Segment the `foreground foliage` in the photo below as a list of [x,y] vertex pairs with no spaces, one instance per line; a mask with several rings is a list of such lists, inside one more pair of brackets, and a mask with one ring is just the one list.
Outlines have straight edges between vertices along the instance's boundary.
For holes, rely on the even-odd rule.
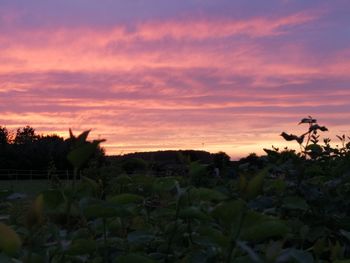
[[[301,145],[301,151],[297,153],[291,150],[266,150],[267,156],[259,158],[247,158],[239,163],[236,178],[214,177],[204,166],[197,162],[190,163],[187,176],[158,177],[145,174],[116,174],[108,167],[101,169],[97,175],[83,178],[69,186],[58,186],[43,192],[33,200],[9,200],[10,191],[0,191],[1,204],[0,243],[0,262],[239,262],[336,262],[341,263],[350,262],[350,178],[349,174],[350,156],[350,144],[345,142],[345,137],[339,136],[343,141],[341,148],[331,148],[328,138],[319,146],[318,133],[327,130],[310,117],[301,121],[309,126],[307,132],[300,136],[281,133],[286,140],[294,140]],[[77,172],[93,153],[100,141],[87,142],[88,131],[75,138],[76,145],[67,157]]]

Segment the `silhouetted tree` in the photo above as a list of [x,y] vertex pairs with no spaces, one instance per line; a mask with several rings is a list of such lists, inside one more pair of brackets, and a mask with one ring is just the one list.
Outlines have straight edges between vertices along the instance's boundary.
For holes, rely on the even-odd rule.
[[[67,155],[79,140],[83,140],[83,137],[72,137],[66,140],[60,136],[54,135],[46,135],[44,136],[36,134],[35,129],[29,126],[17,129],[13,140],[11,140],[10,135],[11,134],[6,127],[0,126],[0,169],[16,169],[21,170],[25,169],[32,170],[30,169],[45,170],[53,166],[58,170],[73,169],[67,159]],[[102,148],[98,147],[93,156],[95,162],[99,167],[105,159],[105,154]]]
[[25,144],[32,143],[37,140],[38,140],[39,136],[35,134],[35,129],[29,126],[25,126],[27,127],[17,129],[16,135],[14,141],[15,144]]
[[130,158],[132,159],[128,159],[123,162],[122,167],[127,174],[131,174],[137,171],[144,171],[147,169],[148,165],[146,161],[142,159],[138,158]]
[[0,145],[7,145],[9,142],[9,133],[6,127],[4,127],[0,126]]
[[227,154],[223,152],[221,152],[213,154],[213,160],[215,167],[219,168],[221,170],[227,166],[230,165],[230,158]]

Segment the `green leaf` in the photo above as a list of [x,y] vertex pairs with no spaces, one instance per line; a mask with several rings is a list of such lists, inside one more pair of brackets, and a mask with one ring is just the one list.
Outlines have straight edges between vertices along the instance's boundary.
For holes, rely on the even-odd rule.
[[155,261],[145,256],[139,254],[133,253],[127,255],[118,257],[116,261],[114,262],[123,263],[155,263]]
[[44,199],[43,194],[39,194],[33,202],[30,208],[27,213],[26,222],[28,228],[30,228],[36,225],[41,225],[44,219],[43,209],[44,207]]
[[290,209],[301,210],[305,211],[309,209],[309,207],[305,200],[297,196],[290,196],[285,198],[284,197],[283,203],[283,207]]
[[190,191],[191,199],[195,200],[197,199],[203,201],[221,201],[227,199],[227,196],[222,193],[218,191],[207,188],[195,188]]
[[310,115],[308,118],[304,118],[300,121],[298,125],[306,123],[310,124],[318,122],[317,121],[317,120],[312,118]]
[[286,183],[283,179],[277,178],[278,179],[274,179],[271,183],[270,187],[275,190],[275,191],[279,193],[283,193],[286,188]]
[[89,134],[91,131],[92,130],[88,130],[83,132],[79,135],[78,135],[77,139],[78,143],[82,143],[81,144],[87,141],[87,138]]
[[256,263],[256,262],[252,260],[249,256],[239,256],[235,258],[230,262],[235,263]]
[[210,262],[210,252],[201,250],[191,250],[191,251],[187,256],[185,259],[185,262],[197,263]]
[[312,125],[309,129],[309,132],[320,130],[324,132],[329,130],[324,126],[320,126],[317,124]]
[[46,206],[52,209],[56,208],[61,205],[64,200],[64,198],[60,190],[48,190],[44,192],[43,193],[43,198],[45,206]]
[[153,216],[160,219],[158,220],[164,220],[166,218],[172,218],[174,217],[176,213],[175,209],[167,208],[158,208],[153,211],[152,212],[152,216]]
[[192,177],[198,178],[196,177],[202,177],[206,175],[207,173],[207,168],[203,165],[197,162],[192,162],[189,167],[189,175],[192,179]]
[[296,249],[290,254],[292,259],[293,257],[297,262],[302,263],[313,263],[314,261],[313,257],[312,257],[311,253],[310,253],[306,251],[300,250],[296,250]]
[[89,239],[89,238],[91,235],[91,233],[90,233],[88,228],[80,228],[78,229],[72,233],[71,239],[73,240],[78,239]]
[[156,238],[155,237],[151,232],[145,231],[139,230],[141,231],[136,231],[129,233],[127,238],[129,243],[144,244],[148,243]]
[[126,193],[114,196],[108,198],[108,202],[113,204],[120,205],[125,205],[133,203],[138,203],[142,202],[144,198],[142,196],[134,194]]
[[82,255],[94,253],[94,252],[96,249],[96,243],[94,240],[84,239],[77,239],[73,241],[69,248],[67,252],[67,254],[72,255]]
[[343,249],[338,240],[333,244],[331,244],[330,248],[332,262],[333,261],[338,258],[341,257],[342,251]]
[[81,168],[89,159],[94,153],[96,150],[100,142],[105,141],[103,140],[97,140],[99,141],[88,142],[85,144],[79,146],[71,151],[67,156],[68,161],[77,169]]
[[124,185],[132,182],[132,181],[131,177],[130,177],[126,175],[119,175],[121,176],[117,176],[115,180],[117,184],[121,184]]
[[273,237],[283,237],[289,232],[289,228],[286,223],[282,221],[272,217],[253,211],[249,211],[244,218],[243,225],[241,231],[241,239],[248,241],[259,241],[267,239]]
[[284,241],[280,241],[282,240],[278,241],[271,241],[265,249],[265,258],[267,262],[277,262],[276,259],[280,253],[281,253]]
[[70,127],[69,130],[70,139],[75,139],[76,138],[73,133]]
[[156,192],[167,192],[172,190],[176,188],[176,181],[174,178],[168,177],[164,177],[166,178],[160,178],[156,179],[154,183],[153,184],[153,190]]
[[111,205],[106,202],[100,201],[102,202],[96,202],[92,204],[87,205],[83,210],[83,214],[88,218],[101,218],[120,217],[124,217],[130,215],[130,211],[129,213],[125,208],[117,207]]
[[247,253],[250,259],[254,262],[261,263],[262,261],[256,252],[246,244],[245,243],[240,241],[236,241],[236,243],[241,250]]
[[179,217],[181,218],[188,219],[194,219],[205,220],[209,218],[206,214],[201,211],[198,207],[186,207],[188,208],[181,209],[179,213]]
[[222,232],[216,229],[209,226],[203,226],[198,229],[198,231],[200,240],[195,237],[193,238],[196,238],[196,243],[198,243],[202,242],[214,244],[218,246],[223,248],[228,247],[229,242],[229,238],[223,235]]
[[8,196],[12,193],[10,190],[6,189],[1,189],[0,192],[0,199],[6,198]]
[[244,201],[240,200],[236,200],[234,201],[222,202],[215,207],[211,213],[214,218],[219,221],[220,224],[226,229],[230,232],[232,231],[234,227],[238,225],[238,220],[246,205]]
[[325,239],[323,238],[321,238],[317,240],[314,244],[312,248],[314,253],[317,257],[320,257],[324,251],[328,249],[327,243]]
[[98,205],[91,205],[87,207],[86,207],[83,212],[86,217],[91,218],[105,218],[117,216],[118,214],[114,207],[109,207]]
[[263,223],[258,223],[255,225],[249,228],[242,230],[241,237],[243,240],[252,241],[258,241],[274,237],[283,237],[289,232],[289,228],[288,227],[284,222],[277,220],[270,220],[272,221],[261,222]]
[[20,238],[16,232],[10,227],[2,223],[0,223],[0,250],[6,254],[6,255],[11,256],[15,254],[19,251],[20,248],[22,243]]
[[253,199],[259,195],[262,191],[264,179],[267,173],[267,171],[265,168],[264,170],[260,172],[249,181],[247,186],[244,192],[244,195],[245,199],[249,200]]
[[311,254],[312,253],[310,253],[306,251],[294,249],[288,249],[285,253],[278,258],[277,260],[278,262],[280,258],[283,258],[284,260],[283,262],[290,259],[294,260],[298,263],[314,263],[314,260]]
[[[45,260],[43,255],[36,253],[31,253],[30,255],[30,259],[26,259],[25,263],[45,263]],[[15,261],[13,260],[15,259],[12,259],[14,263],[19,263],[21,262]]]
[[244,192],[245,193],[248,183],[248,181],[245,175],[240,175],[239,180],[239,189],[243,196]]
[[282,132],[280,136],[281,136],[287,141],[294,141],[292,140],[300,141],[300,138],[297,136],[292,134],[288,134],[284,132]]
[[108,227],[109,231],[113,232],[111,233],[116,233],[122,229],[123,227],[122,223],[120,218],[119,217],[115,219],[112,219],[114,220],[108,222]]
[[323,150],[321,146],[317,144],[312,144],[308,145],[305,149],[305,150],[310,151],[314,154],[321,154]]
[[338,225],[344,230],[349,232],[350,230],[350,216],[346,216],[342,217],[336,219]]
[[86,186],[90,188],[93,193],[97,193],[99,191],[99,187],[98,183],[94,180],[85,176],[81,176],[82,184],[83,182],[85,188]]
[[350,232],[344,230],[340,230],[340,233],[345,237],[349,240],[347,241],[350,241]]

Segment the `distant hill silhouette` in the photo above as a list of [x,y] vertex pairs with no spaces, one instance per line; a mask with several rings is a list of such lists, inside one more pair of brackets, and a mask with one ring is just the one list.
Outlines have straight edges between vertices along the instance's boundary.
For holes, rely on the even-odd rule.
[[122,155],[118,156],[114,155],[110,156],[106,156],[106,158],[112,160],[112,159],[122,161],[135,158],[142,159],[148,162],[175,164],[178,163],[198,161],[205,164],[209,164],[213,161],[214,155],[206,151],[192,150],[168,150],[164,151],[144,152],[139,152]]

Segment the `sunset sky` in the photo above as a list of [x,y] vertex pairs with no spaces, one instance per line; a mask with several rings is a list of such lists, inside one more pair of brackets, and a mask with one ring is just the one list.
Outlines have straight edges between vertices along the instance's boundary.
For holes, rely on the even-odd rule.
[[335,140],[335,134],[350,133],[350,0],[344,0],[249,0],[54,0],[0,0],[0,125],[13,129],[27,125],[34,127],[41,134],[54,133],[67,137],[69,127],[77,133],[92,128],[91,138],[104,138],[108,140],[103,145],[108,154],[171,149],[199,149],[213,152],[224,151],[236,158],[252,152],[261,153],[262,148],[286,144],[279,135],[283,131],[298,133],[303,127],[297,125],[300,119],[310,115],[331,130],[325,135]]

